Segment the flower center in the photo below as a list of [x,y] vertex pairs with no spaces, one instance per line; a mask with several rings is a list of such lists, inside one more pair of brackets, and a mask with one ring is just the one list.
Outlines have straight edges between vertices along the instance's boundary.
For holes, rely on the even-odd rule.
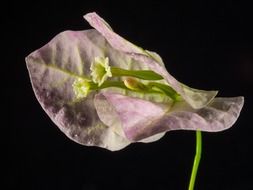
[[[96,57],[92,63],[90,68],[91,72],[90,76],[92,76],[90,80],[79,78],[76,79],[73,84],[73,90],[77,98],[84,98],[88,95],[90,91],[95,90],[100,90],[106,88],[115,87],[137,92],[142,93],[153,93],[162,94],[168,97],[174,101],[180,101],[181,99],[180,95],[173,89],[168,85],[161,82],[153,82],[157,80],[163,80],[162,76],[150,70],[128,70],[116,67],[109,67],[109,58],[100,57]],[[117,77],[117,80],[107,80],[114,77]]]

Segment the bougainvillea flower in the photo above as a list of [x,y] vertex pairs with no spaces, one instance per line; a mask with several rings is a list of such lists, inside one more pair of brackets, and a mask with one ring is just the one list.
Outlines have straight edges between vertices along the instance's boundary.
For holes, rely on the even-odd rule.
[[81,144],[89,146],[97,146],[112,150],[119,150],[134,142],[152,142],[161,138],[167,131],[176,130],[198,130],[212,132],[222,131],[232,126],[239,116],[244,101],[243,97],[223,98],[216,98],[217,91],[208,91],[193,89],[181,83],[168,73],[159,55],[153,52],[145,50],[131,43],[115,33],[107,23],[95,13],[88,13],[84,17],[94,29],[79,31],[66,31],[59,34],[47,44],[29,55],[26,60],[34,92],[42,107],[54,123],[71,139]]
[[108,57],[104,58],[105,57],[95,57],[95,59],[93,63],[91,65],[90,70],[92,71],[91,74],[92,77],[94,82],[97,83],[100,87],[108,77],[112,77],[112,75],[111,70],[109,65],[109,61]]

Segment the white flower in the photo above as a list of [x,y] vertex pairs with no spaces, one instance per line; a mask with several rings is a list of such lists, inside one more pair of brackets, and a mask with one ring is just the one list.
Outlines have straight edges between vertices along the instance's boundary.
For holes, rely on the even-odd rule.
[[109,59],[107,56],[106,58],[102,57],[95,57],[94,62],[92,62],[91,67],[90,67],[92,79],[94,83],[98,83],[98,86],[100,86],[106,81],[108,77],[112,77],[111,69],[109,65]]
[[86,79],[81,78],[77,78],[73,83],[72,86],[75,94],[78,99],[81,98],[87,97],[88,94],[90,89],[90,83],[89,83],[90,81]]

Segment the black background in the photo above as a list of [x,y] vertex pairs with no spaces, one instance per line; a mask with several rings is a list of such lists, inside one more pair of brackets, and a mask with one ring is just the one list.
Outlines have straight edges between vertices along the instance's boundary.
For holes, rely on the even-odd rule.
[[2,12],[4,21],[2,27],[2,46],[6,51],[1,55],[3,59],[1,73],[4,78],[2,83],[4,98],[3,104],[7,106],[7,116],[2,119],[7,119],[2,128],[7,129],[8,133],[2,132],[2,137],[8,137],[4,142],[4,147],[8,147],[7,162],[3,162],[7,169],[5,175],[8,189],[30,189],[39,190],[64,189],[87,190],[114,189],[126,190],[137,189],[167,190],[172,189],[187,189],[190,174],[195,150],[195,132],[183,131],[168,132],[165,137],[156,142],[148,144],[133,144],[118,152],[112,152],[98,148],[82,146],[71,141],[53,124],[41,108],[33,93],[24,60],[27,55],[45,44],[61,31],[68,30],[82,30],[91,28],[81,16],[94,10],[109,23],[116,32],[130,41],[146,49],[158,52],[162,57],[169,72],[180,81],[193,87],[201,89],[219,89],[219,96],[236,96],[243,95],[246,99],[241,115],[235,125],[229,130],[218,133],[203,133],[203,153],[195,189],[204,190],[231,190],[236,189],[253,190],[252,157],[252,109],[253,65],[252,14],[251,6],[240,1],[207,1],[192,3],[165,3],[165,1],[119,1],[111,2],[105,1],[55,2],[50,2],[13,3],[9,2]]

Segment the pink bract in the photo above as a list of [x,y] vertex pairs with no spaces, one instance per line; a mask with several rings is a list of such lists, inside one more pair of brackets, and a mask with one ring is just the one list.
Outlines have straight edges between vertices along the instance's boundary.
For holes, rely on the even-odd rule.
[[[208,91],[193,89],[181,83],[168,73],[159,55],[153,52],[145,50],[129,42],[114,32],[106,22],[95,13],[90,13],[83,16],[95,29],[80,31],[66,31],[59,34],[46,45],[30,54],[26,59],[27,66],[34,92],[38,100],[42,107],[51,119],[59,128],[63,132],[71,139],[78,143],[89,146],[99,146],[113,151],[121,149],[134,142],[152,142],[161,138],[167,131],[176,130],[198,130],[212,132],[222,131],[231,127],[238,118],[244,102],[244,97],[224,98],[215,98],[217,91]],[[165,83],[172,87],[184,100],[173,104],[165,101],[156,101],[145,96],[139,96],[131,92],[114,88],[108,88],[103,90],[93,91],[85,98],[77,101],[73,90],[72,85],[76,78],[81,77],[86,78],[90,78],[90,66],[94,58],[100,56],[108,57],[112,66],[128,69],[152,70],[164,77],[163,83]]]

